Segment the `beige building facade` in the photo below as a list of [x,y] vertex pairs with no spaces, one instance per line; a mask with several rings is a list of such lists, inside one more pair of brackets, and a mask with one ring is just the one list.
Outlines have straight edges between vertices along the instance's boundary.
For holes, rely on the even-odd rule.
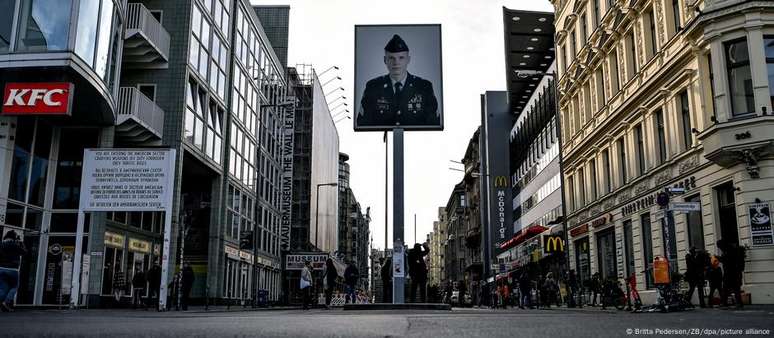
[[[691,246],[719,255],[716,242],[722,238],[748,247],[743,290],[751,294],[753,303],[774,303],[774,250],[769,208],[774,200],[774,118],[771,107],[774,96],[774,1],[650,0],[620,1],[612,0],[553,1],[556,12],[556,43],[565,200],[567,208],[571,267],[584,279],[597,272],[604,278],[621,278],[634,273],[646,304],[656,301],[651,272],[653,257],[666,256],[680,273],[685,271],[684,255]],[[667,188],[675,188],[669,203],[686,202],[696,210],[668,212],[656,204],[656,196]]]

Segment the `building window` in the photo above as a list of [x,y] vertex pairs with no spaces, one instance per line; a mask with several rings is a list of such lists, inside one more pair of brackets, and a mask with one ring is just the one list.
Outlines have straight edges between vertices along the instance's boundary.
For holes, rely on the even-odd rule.
[[766,36],[764,39],[764,44],[767,66],[768,80],[769,86],[770,98],[772,110],[774,110],[774,36]]
[[577,37],[575,31],[572,31],[570,34],[570,48],[571,55],[574,57],[576,55],[577,51]]
[[654,287],[653,279],[653,253],[651,223],[649,212],[641,215],[640,220],[642,246],[644,263],[646,268],[645,272],[646,290]]
[[72,0],[24,0],[21,4],[21,15],[19,18],[19,28],[17,40],[16,50],[21,51],[33,52],[52,51],[61,51],[68,50]]
[[605,188],[605,193],[610,193],[612,190],[611,161],[610,160],[609,150],[605,150],[602,154],[603,160],[604,170],[604,174],[605,182],[604,180]]
[[731,42],[725,43],[726,62],[732,111],[732,116],[737,116],[754,112],[754,98],[748,48],[746,39],[742,39]]
[[636,151],[637,163],[639,171],[638,174],[641,175],[645,173],[646,164],[645,163],[645,154],[644,141],[644,137],[641,123],[634,128]]
[[673,32],[676,34],[681,28],[681,16],[680,5],[679,0],[672,0],[672,6],[673,22],[672,20],[673,28]]
[[610,54],[609,59],[610,70],[608,74],[612,83],[612,90],[611,94],[614,95],[620,91],[620,77],[618,65],[618,59],[616,49],[613,49]]
[[685,149],[691,148],[692,144],[692,127],[690,113],[689,100],[688,95],[686,89],[679,94],[679,99],[683,139]]
[[655,116],[656,132],[659,154],[658,152],[659,160],[659,165],[665,162],[667,158],[667,148],[666,141],[665,124],[663,111],[660,109],[655,112]]
[[594,0],[594,15],[595,29],[598,25],[599,26],[601,19],[601,12],[599,0]]
[[6,53],[9,51],[12,32],[13,30],[13,19],[15,15],[16,0],[0,0],[0,53]]
[[625,220],[623,223],[624,243],[625,257],[625,272],[627,276],[629,276],[635,273],[635,263],[633,241],[633,237],[632,224],[631,220]]
[[714,68],[712,62],[712,58],[709,52],[706,59],[708,70],[709,78],[710,100],[710,104],[712,108],[712,115],[714,116],[716,115],[715,106],[715,93],[714,72]]
[[571,174],[567,179],[568,185],[569,185],[567,191],[567,199],[568,209],[572,211],[576,210],[575,209],[575,202],[574,204],[575,197],[574,182],[574,178]]
[[[688,233],[689,248],[691,247],[695,247],[700,250],[704,250],[705,246],[702,216],[701,210],[697,211],[691,211],[686,213],[686,229]],[[685,199],[686,202],[692,202],[701,204],[701,198],[698,194]]]
[[658,50],[657,37],[655,17],[653,7],[647,10],[645,17],[645,26],[648,28],[646,32],[647,37],[647,45],[649,54],[648,57],[651,58],[656,54]]
[[591,96],[591,78],[587,82],[583,87],[583,96],[584,106],[583,104],[584,122],[583,120],[584,125],[589,123],[591,121],[593,114],[592,115]]
[[592,201],[597,199],[597,177],[596,162],[596,158],[593,159],[593,160],[589,162],[590,168],[590,176],[591,182],[590,180],[591,199]]
[[580,168],[577,175],[578,177],[579,201],[579,207],[582,207],[586,205],[586,190],[585,179],[584,170]]
[[596,72],[595,78],[595,82],[597,103],[597,111],[601,110],[606,104],[606,96],[604,86],[604,82],[603,67],[599,67]]
[[627,162],[626,154],[624,137],[622,137],[617,140],[617,147],[619,154],[620,176],[619,175],[620,181],[620,185],[623,185],[627,183],[627,169],[626,160]]
[[634,30],[633,30],[627,34],[625,38],[625,44],[627,52],[626,55],[627,80],[631,80],[638,71],[637,58],[637,53],[636,46],[634,38]]
[[585,13],[580,17],[581,33],[581,41],[583,45],[585,45],[587,41],[588,37],[587,32],[587,18]]

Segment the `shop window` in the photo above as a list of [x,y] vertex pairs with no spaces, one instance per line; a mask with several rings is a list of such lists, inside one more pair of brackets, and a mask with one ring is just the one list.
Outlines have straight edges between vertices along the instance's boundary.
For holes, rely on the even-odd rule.
[[[697,211],[686,212],[686,228],[688,236],[689,248],[694,247],[700,250],[704,250],[705,246],[702,216],[701,210]],[[685,199],[686,202],[693,202],[701,204],[701,199],[699,194],[692,196]]]
[[12,164],[11,168],[10,183],[8,194],[9,198],[26,203],[26,198],[29,169],[32,161],[31,156],[34,136],[35,120],[27,119],[18,119],[16,125],[16,134],[14,144],[14,150]]
[[102,295],[113,295],[116,293],[123,294],[126,290],[126,276],[123,267],[123,257],[124,253],[123,249],[109,246],[106,246],[103,257],[103,262],[102,291]]
[[50,232],[55,233],[75,233],[77,229],[77,213],[52,213],[50,223]]
[[62,128],[61,133],[60,140],[66,140],[66,142],[59,142],[59,157],[57,163],[57,168],[53,206],[56,209],[78,209],[80,182],[83,160],[83,152],[84,148],[96,148],[98,145],[98,130],[92,129],[78,129]]
[[52,51],[62,51],[68,49],[69,32],[71,15],[72,0],[23,0],[21,4],[21,14],[19,18],[19,29],[17,39],[17,51],[35,52]]
[[597,238],[598,270],[600,273],[602,281],[612,278],[617,278],[617,263],[616,248],[615,233],[613,229],[609,229],[598,233]]
[[738,116],[754,112],[754,97],[748,47],[746,39],[742,39],[725,43],[724,45],[726,56],[726,65],[728,77],[729,95],[731,100],[732,116]]
[[645,272],[646,289],[650,289],[654,287],[653,274],[653,254],[652,235],[650,213],[645,213],[640,216],[641,240],[644,263],[646,267]]

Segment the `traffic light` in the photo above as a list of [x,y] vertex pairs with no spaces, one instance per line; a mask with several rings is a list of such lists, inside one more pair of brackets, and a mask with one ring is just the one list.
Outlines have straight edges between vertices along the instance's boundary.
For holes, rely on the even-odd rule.
[[242,231],[240,235],[240,249],[253,249],[253,231]]

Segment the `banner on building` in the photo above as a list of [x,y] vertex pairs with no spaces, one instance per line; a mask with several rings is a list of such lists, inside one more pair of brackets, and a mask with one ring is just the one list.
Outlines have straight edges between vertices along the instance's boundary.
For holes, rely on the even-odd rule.
[[767,246],[774,245],[774,232],[772,228],[771,216],[769,203],[756,203],[749,206],[748,211],[750,226],[752,246]]
[[512,193],[510,176],[509,145],[510,129],[512,125],[507,98],[507,93],[503,91],[489,91],[482,95],[482,110],[481,114],[482,124],[480,135],[481,172],[482,193],[486,198],[485,203],[482,203],[482,211],[486,213],[486,222],[489,227],[492,252],[490,257],[496,257],[500,252],[500,246],[512,237],[514,233],[512,217]]
[[293,175],[294,143],[295,121],[295,108],[283,109],[283,124],[282,147],[281,168],[282,172],[281,179],[281,198],[280,209],[281,213],[280,232],[280,246],[281,250],[286,251],[290,250],[290,238],[292,217],[292,197]]
[[355,110],[353,119],[355,131],[372,131],[391,130],[397,127],[409,130],[443,130],[443,100],[441,26],[435,23],[425,25],[355,25]]
[[286,263],[285,270],[302,270],[304,266],[305,261],[310,261],[312,266],[313,270],[324,270],[326,261],[329,256],[326,254],[292,254],[286,256]]

